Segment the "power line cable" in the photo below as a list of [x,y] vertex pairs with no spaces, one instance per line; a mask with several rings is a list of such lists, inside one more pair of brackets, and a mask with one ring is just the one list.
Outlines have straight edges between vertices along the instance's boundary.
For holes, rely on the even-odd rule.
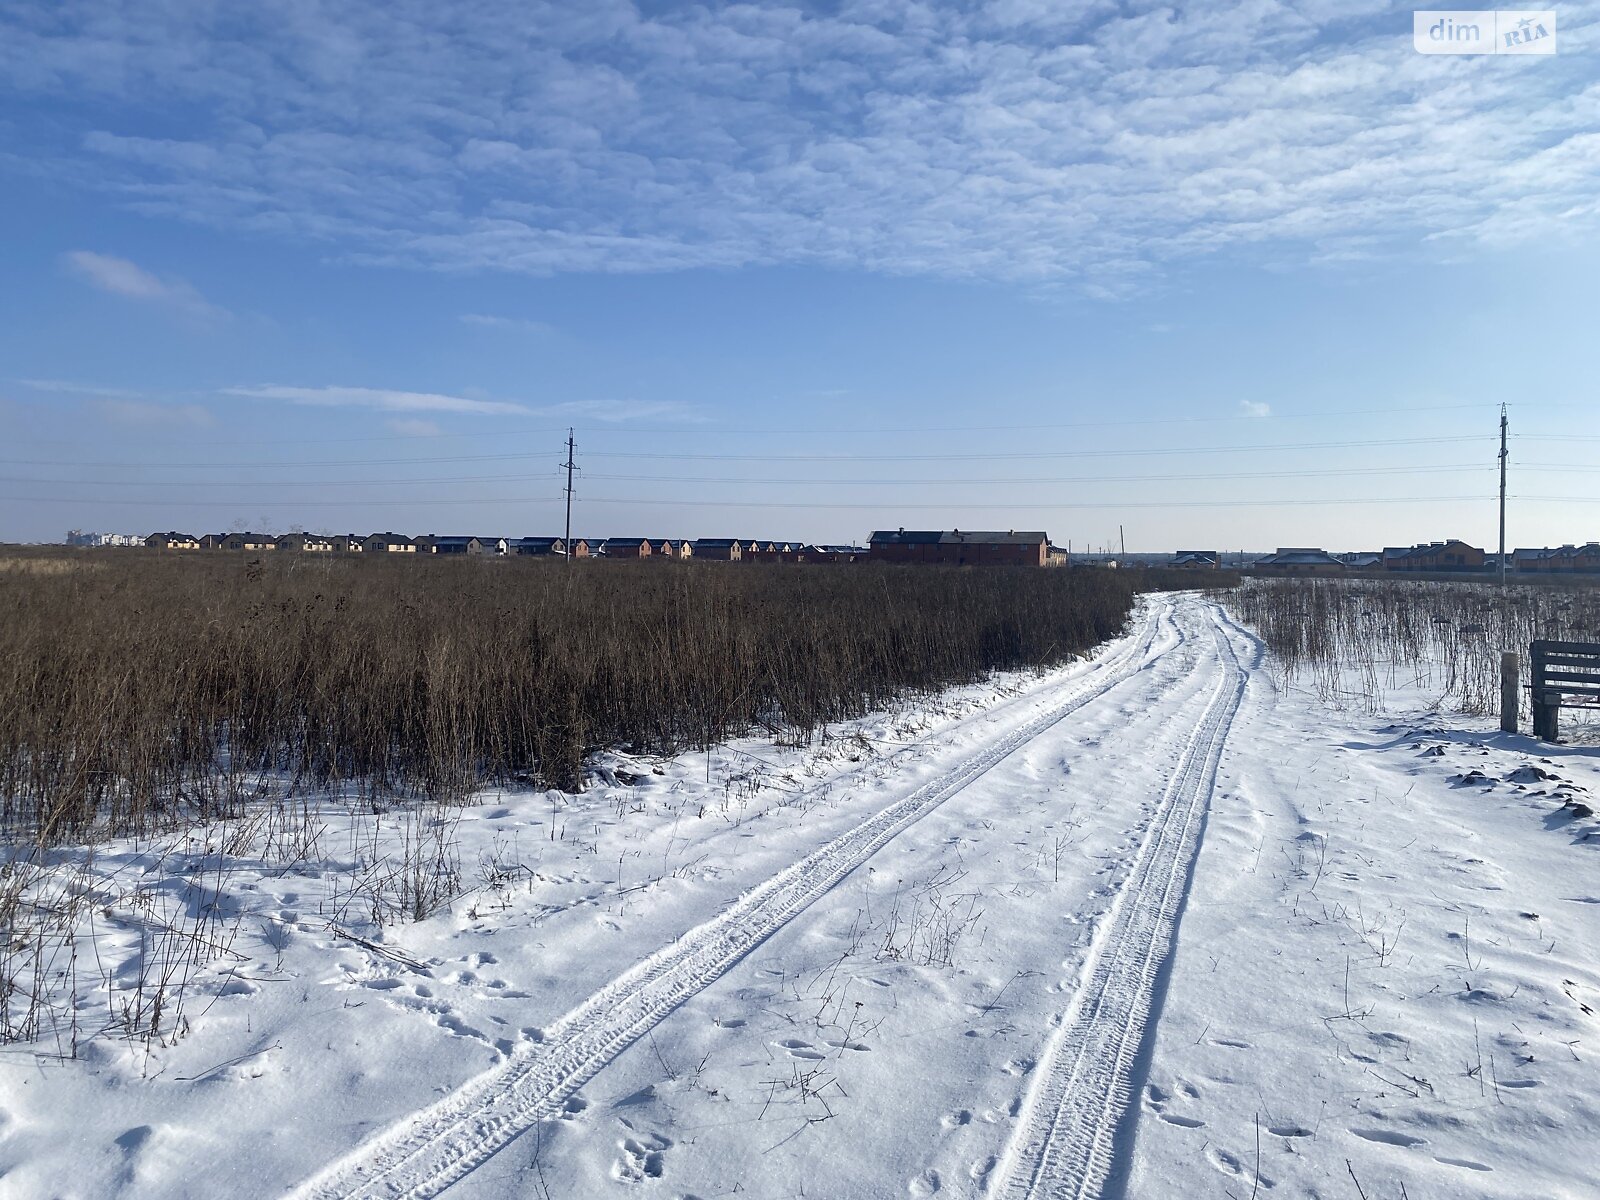
[[[695,454],[652,452],[590,452],[589,458],[645,459],[683,461],[826,462],[946,461],[1009,461],[1021,459],[1059,459],[1220,453],[1245,453],[1452,444],[1494,441],[1483,434],[1441,437],[1263,444],[1232,446],[1171,447],[955,454],[817,454],[801,455]],[[401,458],[397,459],[316,460],[284,462],[191,463],[87,462],[68,460],[0,459],[0,465],[78,467],[97,470],[106,469],[235,470],[243,468],[284,468],[330,466],[377,466],[522,460],[545,457],[546,450],[503,454]]]

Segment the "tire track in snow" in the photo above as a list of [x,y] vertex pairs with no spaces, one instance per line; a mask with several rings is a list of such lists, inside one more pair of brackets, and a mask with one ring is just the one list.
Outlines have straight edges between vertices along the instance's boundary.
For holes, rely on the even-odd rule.
[[1159,976],[1170,954],[1226,737],[1242,699],[1247,679],[1215,608],[1213,633],[1222,676],[1185,748],[1144,843],[1085,964],[1085,978],[1045,1054],[991,1194],[999,1200],[1084,1200],[1104,1194],[1114,1166],[1113,1139],[1123,1115],[1134,1102],[1132,1068],[1145,1032]]
[[436,1103],[396,1123],[289,1193],[296,1200],[327,1200],[350,1197],[431,1197],[457,1182],[538,1121],[559,1116],[570,1097],[618,1055],[690,997],[706,987],[905,829],[1037,736],[1126,681],[1185,640],[1181,637],[1151,654],[1160,625],[1171,622],[1172,604],[1153,605],[1140,635],[1102,667],[1087,687],[953,766],[947,772],[841,834],[612,981],[552,1025],[543,1040],[529,1044]]

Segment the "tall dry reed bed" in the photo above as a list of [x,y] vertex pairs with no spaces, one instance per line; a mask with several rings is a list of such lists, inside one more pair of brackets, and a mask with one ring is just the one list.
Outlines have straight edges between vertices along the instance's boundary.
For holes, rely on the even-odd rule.
[[1529,642],[1543,638],[1600,641],[1600,587],[1585,581],[1511,584],[1503,593],[1498,584],[1485,581],[1437,582],[1307,579],[1250,581],[1229,600],[1237,613],[1263,637],[1287,679],[1304,681],[1324,700],[1358,704],[1368,711],[1382,711],[1387,693],[1400,689],[1418,689],[1431,694],[1439,706],[1477,715],[1499,710],[1501,651],[1514,649],[1526,657]]
[[762,727],[779,736],[805,736],[829,722],[1002,669],[1049,664],[1086,650],[1122,628],[1136,592],[1161,581],[1115,572],[508,561],[410,561],[127,552],[98,556],[93,569],[0,571],[0,821],[8,838],[45,844],[101,834],[141,833],[168,819],[235,815],[267,773],[297,788],[453,799],[484,783],[527,781],[568,788],[578,779],[585,753],[603,746],[669,754]]

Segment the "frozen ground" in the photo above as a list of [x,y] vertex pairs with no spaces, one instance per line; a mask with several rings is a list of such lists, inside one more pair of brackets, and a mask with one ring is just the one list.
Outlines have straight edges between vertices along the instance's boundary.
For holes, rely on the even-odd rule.
[[[1600,1078],[1592,1064],[1600,1018],[1600,825],[1586,810],[1600,791],[1600,754],[1504,736],[1399,695],[1382,719],[1334,712],[1277,684],[1255,639],[1199,597],[1154,598],[1129,634],[1084,665],[970,689],[849,726],[804,750],[750,741],[664,763],[611,761],[584,796],[508,791],[459,811],[356,815],[334,802],[144,843],[109,844],[38,904],[77,914],[76,959],[50,958],[38,1037],[0,1055],[0,1196],[74,1196],[889,1197],[894,1196],[1595,1197]],[[430,906],[455,873],[461,893],[418,922],[395,910]],[[148,1010],[166,979],[156,1034]]]

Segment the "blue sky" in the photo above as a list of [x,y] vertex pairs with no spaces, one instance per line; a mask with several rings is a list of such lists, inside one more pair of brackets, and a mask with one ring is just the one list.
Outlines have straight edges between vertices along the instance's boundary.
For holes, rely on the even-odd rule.
[[533,534],[559,531],[562,439],[575,426],[581,468],[574,529],[583,534],[858,539],[877,526],[1045,528],[1059,544],[1108,544],[1124,526],[1130,549],[1316,544],[1351,549],[1455,535],[1493,543],[1497,406],[1512,405],[1512,543],[1600,539],[1600,404],[1592,394],[1600,143],[1593,3],[1559,8],[1557,57],[1424,57],[1411,50],[1411,10],[1364,2],[1155,5],[1050,2],[757,4],[259,3],[248,8],[167,1],[0,3],[0,435],[0,539],[56,540],[70,527],[135,532],[251,527]]

